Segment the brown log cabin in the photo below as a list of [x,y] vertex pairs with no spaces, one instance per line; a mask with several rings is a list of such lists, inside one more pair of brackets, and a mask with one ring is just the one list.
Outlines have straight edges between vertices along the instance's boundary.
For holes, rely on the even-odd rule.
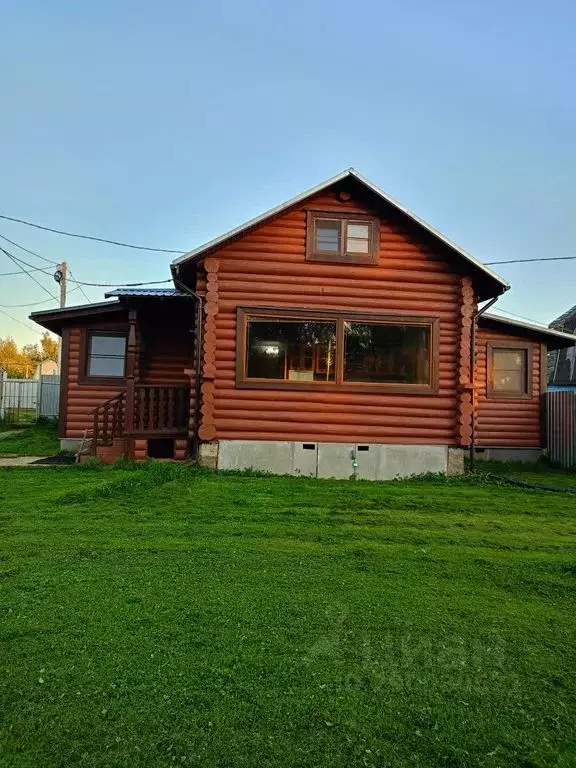
[[102,303],[35,313],[30,318],[62,337],[62,375],[59,428],[63,448],[88,451],[106,462],[119,457],[193,459],[215,468],[254,468],[279,473],[380,479],[428,471],[460,471],[465,448],[493,457],[535,458],[546,445],[542,395],[546,385],[546,350],[572,345],[575,336],[535,325],[515,322],[483,312],[510,286],[501,278],[351,169],[177,259],[171,264],[173,286],[166,289],[117,289]]

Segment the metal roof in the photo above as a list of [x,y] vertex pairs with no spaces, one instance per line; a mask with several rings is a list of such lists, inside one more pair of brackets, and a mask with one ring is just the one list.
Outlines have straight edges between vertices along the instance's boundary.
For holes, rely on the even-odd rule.
[[63,314],[81,310],[94,309],[96,310],[109,308],[111,309],[122,306],[118,301],[105,301],[103,302],[99,302],[79,305],[75,305],[58,308],[39,310],[32,312],[29,316],[30,319],[34,319],[39,316]]
[[104,294],[107,297],[155,297],[160,298],[187,297],[189,295],[175,288],[118,288]]
[[331,178],[237,227],[198,247],[177,258],[171,264],[175,267],[199,256],[203,253],[215,247],[253,227],[262,223],[271,217],[280,213],[284,210],[299,203],[333,185],[347,178],[353,178],[360,182],[387,203],[396,208],[455,252],[502,286],[502,292],[510,288],[510,284],[499,275],[446,237],[407,208],[401,204],[360,174],[354,168],[350,168]]
[[531,330],[541,334],[569,341],[576,344],[576,334],[565,332],[554,329],[542,324],[513,319],[499,315],[486,312],[480,316],[480,320],[484,319],[505,324],[519,327],[527,330]]

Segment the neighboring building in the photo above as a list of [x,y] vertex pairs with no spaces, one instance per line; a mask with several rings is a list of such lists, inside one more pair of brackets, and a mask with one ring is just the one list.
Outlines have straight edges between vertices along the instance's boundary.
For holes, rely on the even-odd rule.
[[50,375],[50,376],[58,374],[58,362],[51,360],[45,360],[37,365],[34,378],[38,378],[44,375]]
[[[549,390],[576,390],[576,345],[570,347],[550,352],[548,356]],[[550,327],[558,330],[572,333],[576,333],[576,305],[551,323]]]
[[115,301],[32,314],[31,318],[63,338],[60,431],[65,448],[93,435],[99,456],[107,461],[119,455],[185,458],[190,446],[201,463],[221,468],[253,467],[274,472],[326,476],[384,478],[426,471],[453,471],[462,466],[463,448],[510,449],[530,454],[543,448],[540,407],[546,344],[553,349],[572,344],[571,335],[536,326],[525,326],[493,316],[481,319],[476,339],[476,376],[470,371],[478,303],[499,297],[510,286],[497,275],[351,169],[176,260],[172,265],[173,290],[119,289],[108,294]]

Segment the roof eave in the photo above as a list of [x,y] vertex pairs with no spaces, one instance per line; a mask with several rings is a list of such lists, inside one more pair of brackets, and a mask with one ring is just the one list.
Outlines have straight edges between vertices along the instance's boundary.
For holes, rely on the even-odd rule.
[[486,312],[480,316],[480,324],[484,320],[510,326],[517,328],[523,331],[531,332],[552,341],[548,344],[549,348],[554,349],[569,347],[576,344],[576,335],[550,328],[544,325],[519,320],[515,320],[498,315]]

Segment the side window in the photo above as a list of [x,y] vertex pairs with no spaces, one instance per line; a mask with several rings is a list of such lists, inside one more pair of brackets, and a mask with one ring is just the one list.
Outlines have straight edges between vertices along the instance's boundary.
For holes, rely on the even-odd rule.
[[503,342],[488,342],[488,384],[487,388],[488,396],[494,398],[504,398],[527,397],[531,396],[531,381],[530,377],[531,365],[531,347],[530,343],[507,344]]

